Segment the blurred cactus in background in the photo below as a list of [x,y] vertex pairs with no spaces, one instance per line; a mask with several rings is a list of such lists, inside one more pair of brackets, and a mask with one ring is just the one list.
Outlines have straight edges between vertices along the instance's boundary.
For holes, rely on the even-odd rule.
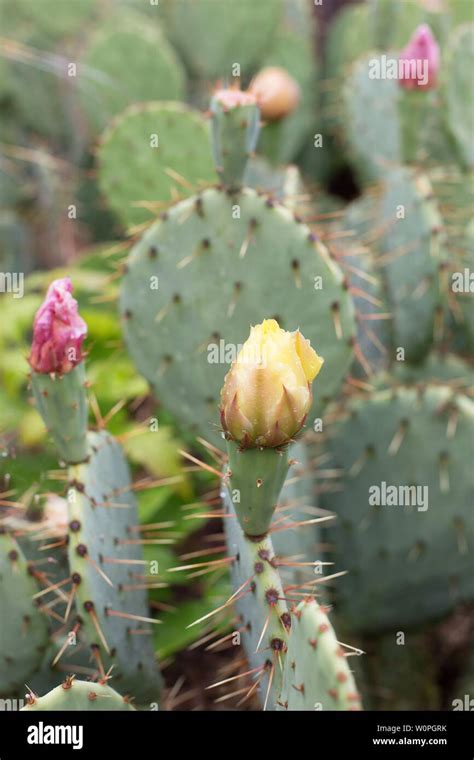
[[470,1],[376,0],[318,5],[308,0],[159,0],[1,1],[0,100],[3,120],[0,147],[0,377],[0,608],[0,639],[7,667],[0,669],[0,698],[27,697],[25,710],[240,709],[292,710],[451,709],[473,682],[469,644],[474,628],[474,483],[470,458],[474,446],[473,93],[474,20]]

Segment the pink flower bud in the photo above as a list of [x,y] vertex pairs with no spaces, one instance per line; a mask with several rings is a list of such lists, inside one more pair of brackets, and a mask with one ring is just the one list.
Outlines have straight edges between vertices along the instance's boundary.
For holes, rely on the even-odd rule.
[[35,372],[46,374],[54,373],[63,374],[70,372],[83,359],[82,344],[87,332],[87,325],[78,313],[77,301],[71,296],[73,288],[69,276],[52,282],[48,289],[45,300],[36,313],[34,321],[32,346],[29,361],[30,365]]
[[440,62],[439,46],[428,25],[424,24],[418,27],[407,45],[399,54],[399,76],[400,86],[406,89],[418,89],[427,90],[436,88]]
[[243,91],[234,87],[224,89],[219,89],[214,92],[214,98],[222,107],[226,111],[243,106],[255,105],[257,101],[255,96],[251,93]]

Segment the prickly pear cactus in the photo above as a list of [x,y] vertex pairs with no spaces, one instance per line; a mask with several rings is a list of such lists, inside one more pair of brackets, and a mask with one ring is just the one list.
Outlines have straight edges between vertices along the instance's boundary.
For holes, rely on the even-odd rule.
[[468,168],[474,167],[474,155],[471,132],[473,104],[473,92],[468,73],[474,65],[474,24],[463,24],[454,31],[449,39],[446,58],[446,67],[444,75],[444,94],[447,110],[447,123],[456,143],[462,165]]
[[131,486],[127,465],[119,446],[107,432],[88,433],[89,458],[86,463],[69,467],[69,532],[68,555],[81,636],[89,646],[98,649],[105,670],[114,664],[114,682],[142,702],[157,701],[160,680],[152,646],[146,587],[140,578],[146,574],[144,561],[135,529],[138,524],[137,506]]
[[259,683],[259,694],[260,700],[265,709],[273,710],[282,686],[282,675],[278,662],[287,644],[290,618],[280,575],[278,570],[271,540],[268,536],[257,542],[245,536],[239,524],[227,490],[223,494],[223,502],[229,515],[225,520],[226,538],[229,556],[234,558],[231,567],[231,580],[235,596],[234,603],[239,619],[239,628],[251,670],[255,669]]
[[106,683],[83,681],[68,677],[64,682],[42,697],[38,697],[34,694],[29,694],[27,704],[21,709],[26,712],[37,711],[131,711],[135,709],[127,697],[123,697]]
[[207,124],[200,114],[183,105],[176,103],[151,102],[132,106],[111,123],[103,135],[98,151],[99,169],[99,183],[109,205],[126,227],[153,219],[150,204],[156,203],[155,217],[162,209],[159,202],[167,204],[177,195],[188,196],[200,185],[215,181],[216,175],[213,165]]
[[[385,278],[395,346],[404,348],[406,360],[417,362],[428,352],[434,337],[435,311],[440,302],[438,271],[444,257],[445,235],[442,228],[442,220],[428,179],[423,175],[413,176],[409,170],[402,168],[388,173],[380,207],[382,232],[380,243],[381,263]],[[401,197],[404,203],[400,207]]]
[[291,629],[284,667],[282,691],[278,701],[279,709],[294,710],[361,710],[361,700],[348,664],[347,654],[338,641],[324,609],[314,598],[302,600],[291,612]]
[[131,252],[123,281],[120,307],[127,344],[133,359],[167,407],[184,426],[222,442],[211,422],[216,420],[219,391],[229,362],[236,358],[236,348],[247,338],[249,327],[269,315],[277,317],[281,326],[298,324],[307,338],[317,345],[327,362],[321,373],[315,405],[335,393],[352,358],[351,344],[355,328],[352,300],[338,266],[330,259],[325,248],[289,210],[249,189],[233,194],[214,189],[170,207],[161,221],[151,227]]
[[[159,7],[160,17],[169,36],[183,58],[192,75],[203,77],[208,80],[225,79],[236,75],[233,66],[237,63],[240,68],[237,75],[248,76],[270,45],[282,12],[282,0],[261,0],[257,5],[251,0],[243,0],[239,3],[217,3],[212,0],[201,0],[197,2],[185,0],[164,0]],[[192,38],[193,44],[188,43]]]
[[58,449],[62,460],[71,463],[84,461],[87,456],[87,442],[86,438],[88,417],[88,410],[85,389],[86,385],[85,366],[84,362],[80,362],[72,371],[63,375],[51,375],[32,372],[31,377],[31,382],[38,410],[44,420],[48,420],[49,430]]
[[474,493],[474,482],[465,458],[472,447],[474,432],[474,409],[472,401],[448,385],[427,385],[423,387],[399,387],[348,401],[340,413],[340,419],[333,423],[328,443],[332,467],[342,468],[344,489],[323,495],[321,501],[323,506],[335,512],[338,518],[334,527],[328,528],[328,538],[335,546],[335,570],[349,570],[348,574],[338,581],[336,608],[352,630],[377,631],[400,625],[414,625],[443,616],[462,600],[472,599],[473,555],[470,548],[474,539],[471,505]]
[[49,633],[47,619],[37,608],[36,598],[39,588],[29,570],[28,564],[18,544],[13,537],[0,526],[0,607],[2,611],[2,623],[0,627],[0,649],[2,657],[2,666],[0,670],[0,696],[7,698],[13,698],[39,666],[44,652],[49,642]]
[[[119,113],[132,102],[143,102],[155,100],[183,100],[185,79],[182,67],[173,50],[156,25],[151,25],[137,14],[119,11],[108,24],[101,24],[89,38],[81,58],[78,85],[79,94],[90,123],[96,128],[104,128],[111,118]],[[128,65],[123,65],[125,59]]]

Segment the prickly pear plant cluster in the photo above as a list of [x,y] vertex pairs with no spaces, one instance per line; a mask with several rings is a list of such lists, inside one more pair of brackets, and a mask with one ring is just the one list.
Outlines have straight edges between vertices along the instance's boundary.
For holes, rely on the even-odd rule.
[[[474,442],[474,408],[472,396],[473,294],[472,58],[474,26],[463,1],[377,0],[347,5],[329,24],[317,5],[304,0],[216,1],[166,0],[146,8],[124,1],[113,16],[85,1],[69,4],[49,23],[51,0],[36,5],[33,35],[26,21],[29,0],[1,0],[19,31],[10,45],[0,41],[0,97],[8,106],[6,155],[1,157],[0,234],[10,267],[22,267],[27,237],[54,226],[32,211],[44,191],[55,210],[62,187],[65,199],[80,199],[77,226],[74,201],[62,239],[81,246],[84,222],[90,220],[94,240],[121,238],[105,250],[115,269],[109,282],[96,278],[104,263],[53,278],[34,322],[28,386],[56,450],[65,491],[56,512],[44,497],[15,502],[7,484],[0,498],[0,598],[8,613],[0,628],[6,667],[0,671],[0,698],[27,693],[25,710],[124,710],[179,705],[180,696],[156,660],[171,637],[226,662],[201,689],[232,708],[286,711],[441,708],[453,698],[452,683],[465,683],[461,657],[446,688],[432,645],[457,614],[469,619],[473,599],[474,485],[469,459]],[[179,595],[153,596],[165,583],[151,571],[149,548],[164,541],[160,528],[176,527],[177,521],[148,523],[138,509],[134,478],[112,420],[91,426],[88,407],[98,410],[95,393],[113,386],[114,368],[97,383],[94,341],[86,354],[87,314],[79,315],[71,286],[83,278],[115,328],[142,379],[134,409],[153,406],[183,434],[182,477],[199,470],[199,495],[180,507],[186,514],[170,539],[185,548],[167,576],[180,577]],[[47,119],[56,109],[36,108],[38,90],[61,103],[65,118]],[[173,613],[191,596],[188,622],[173,626]],[[45,139],[67,160],[45,158]],[[132,461],[138,448],[128,439],[123,441]],[[184,521],[200,525],[191,541]],[[74,39],[77,26],[94,31]]]

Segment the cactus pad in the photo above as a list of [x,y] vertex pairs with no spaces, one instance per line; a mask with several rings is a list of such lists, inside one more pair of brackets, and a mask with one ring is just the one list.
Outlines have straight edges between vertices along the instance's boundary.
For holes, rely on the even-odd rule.
[[401,138],[398,111],[399,87],[396,80],[370,78],[370,65],[378,56],[373,53],[369,53],[354,63],[346,80],[342,93],[345,116],[346,138],[354,163],[363,182],[371,182],[381,179],[387,169],[401,161]]
[[291,613],[291,631],[284,666],[283,687],[279,700],[280,709],[313,711],[317,710],[361,710],[361,701],[343,649],[339,643],[325,611],[313,598],[303,600]]
[[408,169],[395,169],[387,174],[387,182],[381,200],[382,234],[380,246],[381,250],[381,264],[384,270],[391,313],[395,346],[405,348],[405,359],[417,361],[427,352],[433,340],[435,311],[439,301],[438,267],[441,262],[444,240],[440,216],[429,181],[424,175],[414,176]]
[[467,167],[473,168],[474,164],[474,151],[472,137],[474,101],[471,77],[469,73],[474,68],[474,24],[464,24],[455,30],[449,40],[444,73],[444,96],[446,103],[446,113],[448,126],[456,142],[462,163]]
[[225,519],[226,538],[229,556],[235,558],[231,565],[231,578],[234,594],[240,589],[236,595],[234,604],[239,615],[242,641],[251,668],[261,668],[263,672],[260,683],[259,694],[263,705],[267,693],[272,665],[274,666],[270,691],[265,707],[270,710],[275,709],[275,702],[281,687],[281,670],[276,660],[278,653],[283,651],[287,640],[289,615],[278,569],[273,566],[274,554],[272,543],[268,536],[259,542],[253,541],[245,536],[236,518],[234,507],[229,498],[228,491],[224,491],[222,495],[226,511],[230,516]]
[[[108,204],[126,226],[150,220],[150,211],[138,206],[139,201],[169,203],[173,192],[188,196],[198,184],[215,181],[216,175],[214,170],[207,124],[200,114],[180,104],[154,102],[130,107],[115,120],[104,134],[98,150],[100,188],[106,197]],[[180,174],[183,179],[182,183],[176,179]],[[171,167],[174,175],[167,173]]]
[[281,14],[282,6],[281,0],[261,0],[257,3],[252,0],[242,0],[238,3],[209,0],[161,0],[160,9],[168,35],[180,53],[193,75],[207,79],[226,79],[233,75],[233,67],[236,63],[240,65],[242,78],[249,75],[270,44]]
[[351,360],[351,342],[355,328],[352,303],[339,269],[305,225],[294,219],[290,211],[248,189],[236,195],[216,190],[207,190],[170,208],[165,217],[150,228],[132,251],[122,285],[121,308],[126,340],[132,357],[163,402],[182,424],[207,436],[216,431],[220,387],[239,346],[247,339],[250,326],[274,315],[284,329],[300,329],[326,361],[315,389],[316,402],[332,395],[339,386]]
[[47,619],[36,609],[34,596],[38,591],[38,586],[30,573],[24,556],[15,539],[0,528],[0,608],[2,612],[0,624],[0,695],[7,698],[15,697],[18,691],[39,666],[44,652],[49,642]]
[[112,688],[106,684],[77,680],[70,678],[42,697],[30,696],[30,701],[22,710],[27,712],[36,711],[131,711],[135,709],[127,698],[120,695]]
[[[474,482],[468,460],[474,437],[474,403],[450,387],[428,385],[423,388],[401,388],[381,391],[369,398],[353,399],[342,411],[345,416],[333,424],[328,447],[332,455],[331,466],[343,469],[345,489],[321,496],[322,505],[338,514],[338,522],[328,531],[335,547],[336,570],[349,570],[348,574],[338,582],[336,608],[355,630],[378,631],[394,626],[415,625],[449,612],[456,603],[474,598],[474,526],[472,516]],[[384,482],[389,486],[396,486],[398,505],[388,504],[388,497],[379,507],[373,487],[382,488]],[[424,488],[414,505],[409,499],[406,489],[413,486]]]
[[78,81],[80,97],[90,121],[96,128],[103,128],[111,118],[132,103],[160,100],[181,100],[184,96],[184,72],[174,52],[156,25],[151,25],[138,15],[118,12],[108,25],[101,25],[90,38],[81,59]]
[[[114,663],[114,681],[120,688],[131,692],[141,701],[156,700],[159,687],[159,678],[151,644],[151,635],[133,635],[132,630],[150,630],[151,626],[140,618],[149,618],[146,592],[140,579],[147,574],[136,532],[132,530],[138,523],[137,507],[129,478],[128,467],[119,446],[109,434],[103,431],[88,434],[89,458],[87,463],[70,467],[68,497],[70,518],[68,552],[75,593],[77,612],[81,620],[81,633],[89,645],[98,645],[105,668]],[[130,560],[116,564],[114,560]]]

